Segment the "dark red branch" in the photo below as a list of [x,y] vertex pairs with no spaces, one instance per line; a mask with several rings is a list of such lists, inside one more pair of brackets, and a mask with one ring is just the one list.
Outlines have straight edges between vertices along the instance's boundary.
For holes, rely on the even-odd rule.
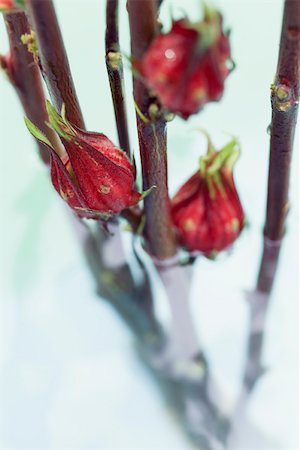
[[288,211],[288,194],[290,165],[298,108],[300,77],[300,0],[286,0],[285,5],[279,56],[276,78],[275,83],[272,89],[272,118],[269,175],[268,193],[267,216],[265,230],[265,235],[272,240],[278,240],[282,238],[284,233],[285,218]]
[[105,38],[106,54],[106,63],[110,85],[114,108],[116,122],[120,146],[128,155],[130,158],[130,147],[125,99],[124,86],[123,64],[120,50],[118,24],[118,14],[119,4],[118,0],[107,0],[106,13],[106,34]]
[[27,2],[35,31],[37,36],[41,66],[43,75],[49,91],[52,102],[59,112],[64,102],[69,121],[81,128],[84,128],[84,121],[79,104],[70,70],[69,64],[52,0],[29,0]]
[[[29,34],[31,30],[25,12],[5,13],[4,18],[8,36],[10,50],[8,58],[1,57],[1,64],[18,95],[23,107],[26,116],[42,130],[47,136],[54,146],[58,146],[58,140],[55,133],[45,124],[48,118],[45,106],[45,98],[39,69],[33,58],[33,54],[27,50],[27,46],[22,43],[21,36],[26,33]],[[41,142],[38,145],[42,159],[49,164],[49,152]]]
[[284,10],[279,56],[276,76],[271,95],[272,109],[272,115],[269,168],[267,208],[265,230],[266,243],[265,243],[261,266],[258,279],[257,288],[264,292],[271,292],[279,255],[280,247],[276,246],[276,251],[269,246],[269,241],[280,241],[284,235],[286,216],[289,208],[288,203],[288,195],[290,172],[290,167],[298,110],[300,78],[300,0],[286,0]]
[[[172,225],[169,206],[167,171],[166,124],[162,118],[145,123],[137,114],[137,123],[143,175],[143,186],[144,190],[156,185],[155,190],[144,200],[146,221],[145,230],[149,253],[161,260],[172,256],[176,253],[176,245]],[[128,0],[127,5],[130,23],[132,56],[137,59],[141,59],[153,39],[159,30],[157,19],[157,0],[151,0],[141,1],[139,0]],[[134,95],[136,104],[144,116],[149,117],[149,107],[156,101],[149,96],[149,92],[140,80],[134,78]]]
[[300,0],[285,0],[283,20],[278,63],[276,76],[271,95],[272,111],[268,189],[267,207],[263,253],[255,292],[250,297],[250,316],[248,350],[244,379],[245,386],[250,391],[264,371],[262,364],[262,354],[264,339],[265,318],[270,300],[270,296],[274,282],[279,259],[282,240],[284,234],[286,217],[288,210],[288,197],[291,157],[293,147],[298,108],[300,77]]

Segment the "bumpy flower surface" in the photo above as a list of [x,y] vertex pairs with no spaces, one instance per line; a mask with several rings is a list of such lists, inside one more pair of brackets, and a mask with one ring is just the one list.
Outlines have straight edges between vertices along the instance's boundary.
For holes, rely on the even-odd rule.
[[104,134],[88,132],[82,130],[69,123],[66,119],[64,114],[59,115],[49,102],[47,106],[50,124],[59,135],[66,151],[64,156],[60,157],[52,147],[50,143],[40,131],[26,118],[26,124],[33,135],[46,144],[50,152],[51,160],[51,179],[54,187],[59,194],[80,217],[99,219],[106,219],[137,203],[141,198],[141,194],[134,190],[135,170],[127,155],[119,148],[114,145]]
[[166,34],[160,34],[152,42],[143,59],[137,66],[145,80],[146,84],[151,88],[158,97],[165,108],[180,115],[186,119],[191,115],[199,111],[207,102],[220,100],[224,90],[224,82],[229,73],[228,62],[230,58],[230,49],[228,37],[222,29],[222,16],[215,11],[209,11],[204,17],[203,21],[196,23],[192,23],[186,19],[175,21],[170,32]]
[[201,252],[208,256],[228,248],[238,237],[244,225],[244,212],[234,183],[232,171],[233,164],[238,155],[237,144],[235,140],[218,152],[211,149],[207,156],[201,159],[200,168],[179,190],[172,201],[172,218],[177,231],[179,240],[183,247],[192,252]]

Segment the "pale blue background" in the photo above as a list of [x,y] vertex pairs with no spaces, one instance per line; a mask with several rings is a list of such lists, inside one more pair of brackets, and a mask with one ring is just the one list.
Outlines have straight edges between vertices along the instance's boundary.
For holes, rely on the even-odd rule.
[[[106,304],[100,302],[94,294],[92,281],[84,265],[74,232],[63,207],[48,180],[46,171],[38,159],[35,146],[23,123],[23,114],[13,90],[1,75],[0,82],[1,201],[1,283],[0,412],[0,445],[2,449],[40,448],[121,450],[130,449],[182,450],[191,448],[162,404],[159,393],[136,361],[130,336]],[[232,28],[232,49],[237,68],[227,81],[225,94],[221,103],[208,105],[204,111],[187,122],[177,119],[169,125],[169,152],[170,186],[172,194],[195,168],[199,155],[205,152],[205,140],[193,130],[200,127],[209,130],[217,146],[225,143],[229,132],[239,137],[242,145],[242,156],[236,167],[236,179],[251,225],[244,233],[230,257],[218,262],[198,261],[192,305],[201,338],[207,350],[215,376],[223,387],[229,406],[233,406],[238,390],[243,358],[247,308],[242,292],[253,285],[260,255],[261,232],[263,227],[268,155],[268,137],[266,129],[270,121],[269,87],[275,72],[283,1],[220,0],[216,2],[224,12],[226,24]],[[268,322],[265,361],[271,369],[254,392],[248,407],[248,417],[232,449],[297,449],[297,340],[298,212],[297,155],[294,154],[291,184],[291,208],[278,276]],[[101,131],[117,142],[112,108],[104,62],[104,0],[69,1],[57,0],[56,5],[78,94],[89,130]],[[164,16],[169,22],[171,7],[177,17],[183,8],[193,15],[200,9],[198,0],[164,1]],[[121,44],[124,52],[130,54],[126,21],[125,2],[121,0],[122,10]],[[130,99],[129,110],[133,148],[137,150],[133,105]],[[0,26],[0,52],[6,52],[5,32]],[[131,74],[127,69],[128,99],[130,95]]]

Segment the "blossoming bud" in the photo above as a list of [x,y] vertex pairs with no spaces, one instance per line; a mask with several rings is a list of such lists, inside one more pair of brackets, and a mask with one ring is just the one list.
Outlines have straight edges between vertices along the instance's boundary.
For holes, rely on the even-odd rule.
[[82,130],[69,123],[66,118],[63,110],[60,116],[48,101],[47,106],[50,125],[59,135],[66,151],[65,155],[61,158],[44,135],[26,118],[26,124],[30,132],[39,140],[46,144],[50,152],[51,160],[51,177],[54,188],[75,212],[81,217],[99,219],[106,219],[137,203],[143,196],[134,190],[135,170],[127,155],[119,148],[114,145],[104,134],[88,132]]
[[191,252],[197,251],[202,252],[207,256],[225,249],[231,245],[239,235],[244,225],[244,213],[234,183],[232,170],[239,153],[238,142],[234,139],[219,151],[215,150],[209,140],[208,154],[200,159],[200,168],[178,191],[171,203],[173,221],[178,233],[180,243]]
[[224,90],[224,81],[229,73],[228,63],[230,59],[230,49],[228,37],[222,29],[222,16],[216,11],[206,7],[204,17],[201,22],[193,23],[186,18],[173,22],[171,31],[165,34],[160,34],[153,40],[142,61],[136,63],[136,67],[141,73],[147,84],[159,98],[163,106],[170,111],[178,114],[186,119],[192,114],[198,112],[208,101],[216,101],[220,99]]

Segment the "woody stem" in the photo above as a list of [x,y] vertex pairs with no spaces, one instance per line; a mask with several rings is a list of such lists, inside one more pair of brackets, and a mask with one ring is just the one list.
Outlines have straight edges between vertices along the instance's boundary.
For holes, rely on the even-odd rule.
[[[176,244],[171,221],[168,192],[166,122],[161,118],[152,121],[146,122],[137,114],[137,125],[143,177],[143,189],[146,190],[155,185],[155,189],[145,198],[144,205],[146,222],[145,227],[145,235],[149,252],[155,257],[161,260],[174,256],[176,252]],[[130,23],[132,56],[137,60],[141,59],[153,39],[159,30],[157,19],[157,0],[146,0],[142,2],[138,0],[128,0],[127,5]],[[149,107],[156,100],[151,98],[147,89],[140,79],[134,78],[134,99],[143,116],[148,117]]]
[[119,40],[118,14],[119,6],[119,0],[107,0],[106,9],[106,33],[105,37],[106,57],[106,63],[109,80],[114,108],[116,122],[120,146],[127,154],[130,158],[130,147],[125,99],[123,65],[120,49]]
[[[56,135],[45,123],[48,117],[45,106],[45,98],[39,70],[34,60],[33,54],[27,50],[27,46],[22,43],[21,36],[30,33],[30,26],[26,14],[23,12],[5,13],[4,18],[9,41],[10,55],[10,61],[8,65],[4,56],[0,58],[0,64],[7,74],[9,79],[17,94],[23,107],[26,116],[42,130],[56,148],[58,145],[58,139]],[[49,152],[42,143],[38,143],[39,152],[44,162],[49,164]]]
[[37,37],[41,67],[42,73],[48,88],[52,102],[58,111],[60,111],[63,103],[65,104],[68,118],[68,120],[80,128],[84,128],[84,121],[76,93],[75,88],[70,70],[69,64],[52,0],[28,0],[27,3]]
[[[300,78],[300,0],[285,0],[283,21],[279,55],[276,77],[275,82],[272,88],[271,100],[272,104],[272,116],[270,150],[269,175],[268,188],[267,211],[265,229],[265,236],[272,241],[277,241],[283,238],[286,217],[288,210],[288,195],[290,167],[298,110]],[[259,285],[259,288],[263,290],[263,286]]]
[[[280,253],[281,245],[285,230],[286,217],[288,210],[288,195],[291,160],[298,110],[300,75],[300,0],[285,0],[281,37],[279,55],[276,75],[271,94],[272,114],[269,169],[266,220],[264,231],[264,246],[257,283],[256,292],[260,295],[261,303],[257,308],[253,302],[251,308],[251,322],[254,323],[259,315],[264,317],[274,281]],[[260,330],[255,334],[249,344],[248,358],[252,361],[252,378],[246,377],[246,383],[251,384],[255,377],[255,371],[259,373],[263,340],[263,321]]]

